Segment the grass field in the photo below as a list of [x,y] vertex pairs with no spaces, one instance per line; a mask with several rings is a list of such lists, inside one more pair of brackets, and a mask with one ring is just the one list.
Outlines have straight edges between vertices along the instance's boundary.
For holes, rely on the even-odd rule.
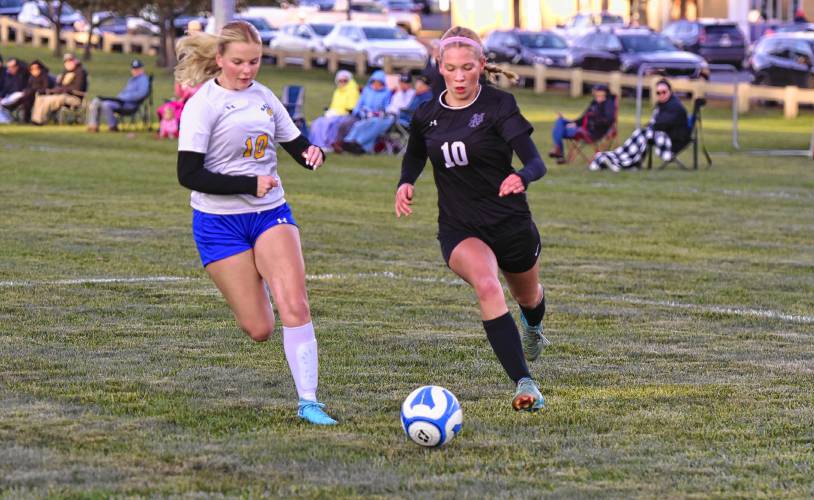
[[[435,189],[428,174],[418,184],[415,216],[396,221],[391,202],[400,166],[396,158],[334,156],[314,175],[283,155],[281,173],[302,232],[312,306],[321,351],[321,395],[342,424],[334,429],[314,429],[295,419],[295,394],[278,337],[258,345],[237,331],[227,306],[200,267],[190,232],[188,193],[176,182],[174,145],[146,135],[86,134],[81,127],[0,127],[0,496],[102,497],[112,495],[172,496],[441,497],[812,497],[814,492],[814,165],[806,159],[753,157],[730,151],[728,109],[712,107],[707,116],[705,134],[715,165],[699,172],[588,173],[582,166],[551,166],[548,176],[530,191],[530,203],[544,240],[541,276],[548,294],[547,336],[555,343],[531,369],[542,381],[548,407],[538,414],[515,414],[508,405],[512,390],[484,338],[473,294],[444,267],[435,239]],[[399,403],[414,387],[431,382],[456,393],[464,409],[464,432],[443,450],[424,450],[405,440],[398,419]],[[777,108],[752,112],[741,124],[742,146],[805,148],[814,120],[809,113],[787,122]],[[554,110],[576,113],[587,101],[517,91],[519,103],[536,128],[534,139],[545,150]],[[322,72],[264,69],[261,80],[278,90],[285,82],[305,82],[310,118],[327,103],[331,78]],[[127,57],[106,55],[90,65],[94,93],[117,92]],[[45,52],[2,47],[2,55],[43,56]],[[623,136],[632,128],[632,104],[623,106]],[[156,95],[169,96],[169,80],[161,74]]]

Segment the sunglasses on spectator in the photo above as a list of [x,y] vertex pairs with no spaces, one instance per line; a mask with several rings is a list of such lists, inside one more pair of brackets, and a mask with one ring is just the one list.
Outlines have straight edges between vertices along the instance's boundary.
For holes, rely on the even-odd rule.
[[657,91],[656,94],[659,95],[666,95],[670,92],[665,90],[663,91]]

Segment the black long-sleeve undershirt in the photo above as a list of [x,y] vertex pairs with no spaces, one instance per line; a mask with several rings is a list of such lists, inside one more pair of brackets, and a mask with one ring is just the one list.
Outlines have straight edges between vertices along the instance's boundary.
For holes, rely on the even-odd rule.
[[[511,140],[509,144],[518,156],[524,167],[517,172],[526,187],[532,182],[541,178],[546,174],[547,170],[538,150],[529,135],[521,134]],[[402,163],[402,173],[398,185],[406,183],[414,184],[422,172],[427,160],[427,153],[424,141],[410,138]]]
[[[208,170],[204,167],[205,154],[188,151],[178,151],[177,174],[180,184],[188,189],[209,194],[247,194],[256,195],[257,189],[257,178],[253,176],[239,176],[215,173]],[[312,166],[307,165],[302,155],[311,144],[304,136],[300,135],[294,140],[280,144],[295,161],[306,169],[313,170]],[[325,156],[322,152],[323,162]]]

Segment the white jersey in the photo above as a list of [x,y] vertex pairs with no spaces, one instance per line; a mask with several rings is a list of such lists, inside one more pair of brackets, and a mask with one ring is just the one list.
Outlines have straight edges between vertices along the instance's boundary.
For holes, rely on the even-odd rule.
[[[290,141],[301,135],[282,104],[270,89],[255,81],[246,89],[238,91],[224,89],[212,79],[205,83],[186,104],[181,117],[178,150],[196,152],[205,154],[204,168],[214,173],[229,175],[268,176],[277,176],[276,143]],[[216,214],[236,214],[264,211],[281,205],[285,202],[282,182],[261,198],[249,194],[227,195],[208,194],[195,191],[191,192],[191,206],[199,211]]]

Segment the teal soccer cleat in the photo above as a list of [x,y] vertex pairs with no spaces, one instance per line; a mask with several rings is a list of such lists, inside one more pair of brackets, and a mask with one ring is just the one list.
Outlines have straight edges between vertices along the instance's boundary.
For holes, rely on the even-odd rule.
[[338,422],[329,416],[323,409],[326,404],[316,401],[312,401],[300,399],[298,409],[298,417],[314,425],[336,425]]
[[528,411],[537,411],[543,408],[545,401],[535,381],[528,377],[523,377],[517,384],[517,389],[511,406],[517,411],[523,410]]
[[529,361],[533,361],[537,359],[545,347],[551,345],[551,342],[542,334],[543,328],[542,322],[535,326],[530,326],[527,322],[521,310],[520,318],[523,329],[521,336],[522,345],[525,358]]

